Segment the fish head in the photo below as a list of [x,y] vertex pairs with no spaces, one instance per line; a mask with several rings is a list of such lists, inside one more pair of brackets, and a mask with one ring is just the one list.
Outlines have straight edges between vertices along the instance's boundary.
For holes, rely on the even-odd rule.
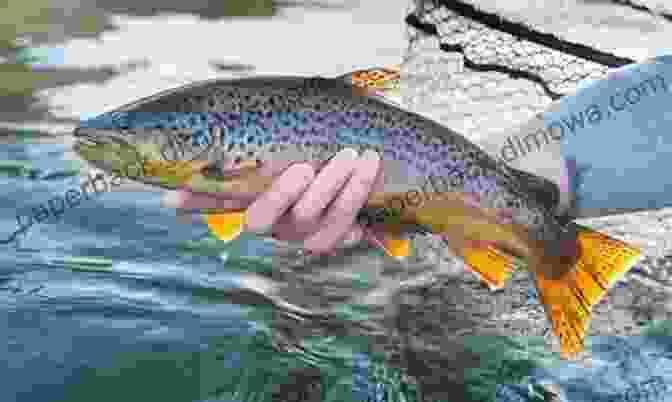
[[259,172],[260,162],[255,159],[241,159],[239,150],[228,152],[227,143],[216,135],[212,136],[208,129],[208,113],[124,111],[116,111],[82,122],[73,133],[75,140],[74,151],[84,160],[93,166],[111,175],[140,182],[147,185],[169,189],[186,189],[193,192],[219,194],[225,193],[234,196],[251,197],[264,191],[270,186],[270,178]]
[[203,170],[212,162],[212,142],[207,132],[207,113],[170,113],[135,111],[123,111],[121,112],[110,112],[83,122],[76,129],[73,134],[75,140],[74,149],[79,156],[93,166],[109,174],[134,180],[147,184],[172,188],[184,183],[190,176]]

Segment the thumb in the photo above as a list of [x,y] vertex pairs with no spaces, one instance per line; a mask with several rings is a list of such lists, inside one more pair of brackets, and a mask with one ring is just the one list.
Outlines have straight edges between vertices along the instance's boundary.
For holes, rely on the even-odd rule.
[[201,210],[202,209],[215,209],[238,210],[247,208],[252,201],[251,199],[247,200],[243,199],[228,199],[222,198],[212,195],[195,193],[184,190],[167,191],[162,194],[161,199],[161,206],[169,208]]

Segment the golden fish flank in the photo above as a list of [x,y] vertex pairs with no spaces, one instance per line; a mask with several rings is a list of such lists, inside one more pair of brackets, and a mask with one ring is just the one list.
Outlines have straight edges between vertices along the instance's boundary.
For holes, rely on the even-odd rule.
[[[398,212],[398,219],[384,221],[380,246],[390,255],[401,257],[408,254],[406,233],[426,233],[443,237],[448,248],[493,289],[502,288],[520,258],[533,274],[538,293],[554,332],[560,338],[560,352],[568,358],[582,349],[593,307],[640,256],[638,248],[574,223],[565,224],[553,214],[557,188],[537,177],[511,168],[497,161],[461,135],[424,117],[367,95],[361,96],[341,79],[307,79],[303,77],[249,77],[192,84],[141,100],[112,112],[115,123],[125,113],[167,111],[228,113],[232,110],[271,112],[245,115],[254,123],[247,136],[255,146],[231,147],[232,141],[227,144],[211,141],[210,156],[234,161],[239,170],[232,174],[217,174],[217,166],[176,165],[168,169],[159,156],[145,152],[176,133],[167,126],[147,128],[139,127],[79,128],[74,136],[82,143],[77,152],[86,160],[97,160],[102,167],[114,166],[125,157],[119,153],[118,142],[135,149],[150,161],[145,170],[158,176],[148,184],[178,182],[196,192],[219,192],[224,194],[253,196],[268,190],[274,180],[261,174],[253,161],[259,160],[262,164],[275,155],[273,149],[295,149],[310,159],[323,140],[318,134],[329,130],[315,129],[316,137],[309,142],[302,138],[307,133],[286,129],[285,135],[273,136],[261,128],[285,123],[273,119],[276,113],[285,118],[287,110],[301,112],[319,110],[327,114],[305,113],[301,117],[316,128],[325,123],[320,118],[336,116],[342,126],[352,120],[342,116],[343,109],[376,117],[367,123],[384,128],[382,142],[372,130],[351,135],[340,137],[337,147],[364,148],[363,140],[379,141],[384,162],[402,163],[404,173],[423,165],[441,177],[450,177],[446,161],[451,160],[466,168],[459,173],[469,178],[484,177],[493,180],[494,188],[470,191],[465,187],[468,180],[452,183]],[[201,211],[213,234],[223,240],[233,240],[239,235],[245,210],[230,211]],[[371,194],[361,212],[371,216],[395,203],[388,200],[404,197],[403,192],[413,187],[402,188]],[[408,149],[412,156],[402,159],[392,150]],[[193,148],[187,154],[200,155],[201,149]],[[373,85],[381,78],[381,74],[372,74]],[[508,221],[500,218],[508,214]]]
[[201,161],[195,161],[149,160],[145,160],[143,163],[143,171],[146,176],[161,178],[167,184],[182,185],[186,184],[190,181],[194,174],[200,171],[207,166],[207,162]]

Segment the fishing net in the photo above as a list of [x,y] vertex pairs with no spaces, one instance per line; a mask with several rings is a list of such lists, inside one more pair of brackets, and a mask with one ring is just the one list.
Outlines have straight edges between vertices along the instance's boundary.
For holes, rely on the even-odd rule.
[[[489,0],[470,1],[448,0],[413,0],[406,17],[408,47],[401,68],[402,80],[402,97],[404,104],[418,112],[433,110],[430,114],[462,133],[477,138],[492,130],[513,127],[525,122],[544,109],[554,100],[573,92],[581,81],[604,77],[610,68],[616,68],[634,62],[632,58],[614,54],[587,43],[591,37],[576,38],[574,42],[553,32],[567,32],[568,24],[579,24],[575,21],[576,7],[580,7],[579,1],[563,0],[542,9],[538,2],[523,0],[508,2]],[[649,18],[667,24],[672,20],[672,13],[664,8],[662,1],[599,0],[602,4],[609,3],[610,13],[648,14]],[[512,12],[510,4],[516,3],[518,8]]]

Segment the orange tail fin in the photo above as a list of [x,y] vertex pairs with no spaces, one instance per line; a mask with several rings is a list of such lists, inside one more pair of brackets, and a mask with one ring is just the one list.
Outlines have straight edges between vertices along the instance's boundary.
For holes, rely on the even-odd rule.
[[535,278],[538,293],[554,332],[560,341],[560,352],[563,357],[573,357],[583,349],[583,343],[590,320],[592,308],[621,277],[636,263],[641,254],[638,249],[626,243],[584,227],[577,225],[577,258],[574,269],[568,272],[557,280],[547,278],[542,274],[536,273]]

